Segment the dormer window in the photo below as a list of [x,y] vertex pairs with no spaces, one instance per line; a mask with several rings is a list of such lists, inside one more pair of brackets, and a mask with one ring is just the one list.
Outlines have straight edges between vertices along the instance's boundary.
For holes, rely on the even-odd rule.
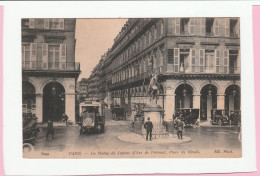
[[231,19],[230,22],[230,37],[238,37],[238,20],[236,19]]
[[182,35],[188,35],[188,26],[189,18],[182,18],[180,22],[180,31]]
[[213,30],[214,18],[207,18],[206,21],[206,35],[209,36],[213,36]]

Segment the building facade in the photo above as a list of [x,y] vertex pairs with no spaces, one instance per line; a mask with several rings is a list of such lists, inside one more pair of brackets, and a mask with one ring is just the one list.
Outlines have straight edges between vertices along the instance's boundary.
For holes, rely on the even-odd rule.
[[23,83],[22,87],[23,91],[23,114],[35,114],[38,118],[38,122],[45,122],[49,120],[55,121],[59,121],[62,113],[66,113],[71,121],[75,122],[75,111],[76,89],[76,85],[77,79],[80,73],[80,64],[75,62],[75,29],[76,19],[22,19],[22,69]]
[[77,82],[77,92],[79,100],[79,102],[83,102],[87,97],[88,99],[88,93],[89,79],[83,78],[81,80]]
[[208,121],[213,108],[232,110],[240,110],[240,27],[240,23],[239,18],[165,18],[163,19],[157,18],[155,19],[129,19],[116,38],[112,47],[108,52],[102,68],[106,76],[107,91],[106,95],[112,105],[118,104],[121,106],[127,106],[129,111],[133,110],[133,105],[137,103],[147,104],[151,103],[147,93],[149,82],[152,73],[159,74],[159,81],[162,86],[160,96],[158,103],[165,111],[164,120],[170,121],[177,108],[196,108],[200,109],[200,121]]

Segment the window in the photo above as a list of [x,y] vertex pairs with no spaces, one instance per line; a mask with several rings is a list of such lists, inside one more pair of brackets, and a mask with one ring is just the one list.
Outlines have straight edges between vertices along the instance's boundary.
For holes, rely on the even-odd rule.
[[176,18],[175,21],[175,33],[176,35],[180,35],[180,18]]
[[238,24],[238,20],[236,19],[231,19],[230,22],[230,37],[238,37],[238,28],[239,28]]
[[160,31],[160,33],[161,31],[160,36],[163,36],[164,30],[164,25],[163,27],[164,23],[162,21],[160,27],[161,27]]
[[190,50],[188,49],[180,49],[179,51],[180,55],[179,53],[180,67],[180,71],[182,72],[186,71],[189,67],[189,58]]
[[44,29],[49,29],[49,19],[44,19]]
[[214,18],[207,18],[206,21],[206,35],[208,36],[212,36],[213,34],[213,28]]
[[190,18],[190,22],[189,33],[190,35],[194,35],[195,31],[195,18]]
[[229,72],[232,73],[236,73],[238,70],[238,50],[229,50]]
[[219,50],[215,50],[216,66],[216,73],[219,73],[220,71],[220,51]]
[[49,19],[49,28],[52,29],[64,29],[64,19]]
[[59,68],[59,62],[60,50],[59,45],[49,45],[48,56],[48,68],[52,69],[55,68]]
[[29,28],[34,28],[35,26],[35,24],[34,19],[29,19]]
[[168,49],[168,64],[173,64],[174,61],[173,56],[173,49]]
[[214,71],[215,55],[215,54],[214,50],[205,50],[205,71],[210,73]]
[[229,51],[228,50],[224,50],[224,73],[228,73],[229,57]]
[[23,68],[30,68],[30,44],[23,44],[22,47],[22,56]]
[[205,50],[204,49],[200,49],[199,52],[199,70],[200,72],[204,72],[205,58]]
[[180,22],[180,29],[181,35],[187,35],[188,33],[188,25],[189,19],[187,18],[182,18]]
[[22,27],[27,27],[28,29],[29,25],[29,19],[22,19]]
[[196,50],[195,49],[191,49],[190,51],[191,59],[191,64],[192,70],[190,71],[195,72],[196,68],[195,66],[196,62]]
[[23,44],[22,47],[22,60],[23,68],[31,68],[36,69],[37,61],[37,44],[35,43],[32,43],[28,44]]

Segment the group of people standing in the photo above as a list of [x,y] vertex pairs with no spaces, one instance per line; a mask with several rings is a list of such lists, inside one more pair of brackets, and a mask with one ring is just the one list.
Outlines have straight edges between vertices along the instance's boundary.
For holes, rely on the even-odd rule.
[[[183,135],[182,134],[184,130],[184,123],[185,122],[181,121],[180,117],[177,117],[174,121],[173,126],[174,124],[174,128],[177,132],[178,139],[182,140],[183,139]],[[144,127],[146,130],[146,139],[148,142],[148,138],[149,136],[149,140],[152,141],[152,136],[153,124],[150,120],[150,117],[148,117],[146,122],[144,123]]]
[[[47,128],[46,135],[46,140],[48,140],[49,135],[51,135],[53,140],[54,138],[54,129],[53,122],[50,120],[48,120]],[[62,120],[66,125],[67,127],[68,125],[68,120],[69,118],[64,112],[62,116]]]

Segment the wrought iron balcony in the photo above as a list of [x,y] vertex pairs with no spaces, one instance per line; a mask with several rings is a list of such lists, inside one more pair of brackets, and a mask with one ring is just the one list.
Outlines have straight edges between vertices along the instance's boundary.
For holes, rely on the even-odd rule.
[[150,78],[152,73],[160,74],[165,75],[188,75],[197,74],[195,75],[203,74],[201,75],[207,74],[212,75],[227,75],[240,74],[240,67],[222,66],[214,66],[210,67],[200,66],[194,66],[182,67],[171,64],[167,64],[167,68],[163,66],[153,69],[154,70],[149,72],[145,72],[133,76],[127,77],[126,78],[113,83],[111,84],[113,85],[109,86],[111,88],[124,85],[130,83],[146,79],[146,78]]
[[228,66],[180,66],[172,64],[168,64],[167,66],[166,73],[187,74],[240,74],[240,67]]
[[57,71],[80,71],[80,63],[76,62],[50,62],[32,61],[24,61],[26,62],[22,62],[22,69],[25,70],[36,70]]

